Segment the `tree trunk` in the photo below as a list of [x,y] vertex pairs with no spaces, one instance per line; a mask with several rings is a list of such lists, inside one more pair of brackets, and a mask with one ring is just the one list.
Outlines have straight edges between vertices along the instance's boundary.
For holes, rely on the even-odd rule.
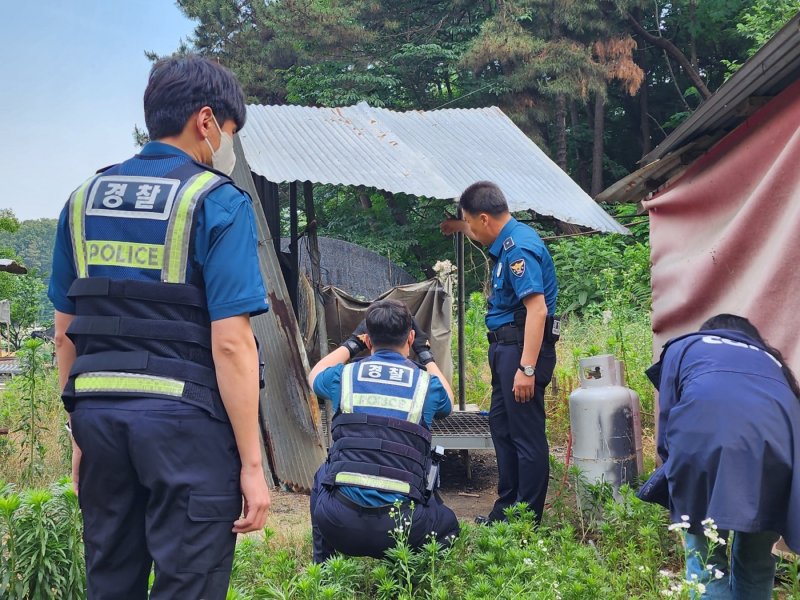
[[557,158],[556,162],[563,171],[567,172],[567,146],[566,123],[566,98],[564,94],[557,94],[556,101],[556,116],[555,114],[557,133]]
[[370,197],[368,193],[363,189],[359,189],[357,193],[360,204],[363,209],[368,210],[372,209],[372,202]]
[[577,137],[580,125],[580,119],[577,105],[574,100],[570,100],[569,109],[571,126],[573,134],[573,142],[575,162],[575,174],[579,185],[584,191],[588,192],[589,188],[589,181],[588,172],[586,168],[586,162],[581,151],[581,145]]
[[648,87],[645,85],[640,88],[639,97],[640,121],[641,144],[642,152],[642,158],[652,150],[652,137],[650,125],[649,108]]
[[[652,137],[649,110],[649,94],[648,89],[649,64],[645,41],[639,34],[636,37],[638,53],[636,61],[644,73],[645,77],[643,85],[639,88],[638,98],[639,104],[640,142],[642,153],[642,157],[649,153],[652,148]],[[637,8],[633,14],[637,21],[641,18],[641,11]]]
[[391,214],[397,225],[406,225],[408,221],[407,213],[398,206],[393,193],[385,191],[381,191],[385,198]]
[[697,0],[690,0],[689,4],[690,24],[689,30],[690,36],[689,44],[690,54],[689,59],[693,69],[697,70],[698,62],[695,32],[697,28],[696,18]]
[[598,93],[595,98],[594,115],[594,130],[592,160],[592,179],[590,196],[595,197],[603,190],[603,162],[604,150],[603,146],[604,126],[604,108],[605,102],[603,96]]
[[629,13],[626,17],[636,33],[649,43],[664,50],[680,65],[704,99],[710,98],[711,93],[702,79],[687,57],[668,39],[654,35],[649,32]]

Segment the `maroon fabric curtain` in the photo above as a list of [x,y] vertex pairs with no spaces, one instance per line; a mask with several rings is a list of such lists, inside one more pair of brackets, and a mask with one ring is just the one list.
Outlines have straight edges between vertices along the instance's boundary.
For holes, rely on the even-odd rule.
[[800,81],[769,102],[711,149],[666,189],[644,203],[651,215],[651,242],[654,349],[657,356],[663,343],[671,337],[696,329],[708,317],[724,312],[744,315],[758,327],[767,341],[783,353],[796,374],[800,376]]

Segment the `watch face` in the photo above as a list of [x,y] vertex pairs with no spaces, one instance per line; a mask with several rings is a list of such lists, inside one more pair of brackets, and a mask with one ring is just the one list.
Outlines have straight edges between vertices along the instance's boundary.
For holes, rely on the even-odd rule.
[[535,373],[535,368],[532,366],[525,366],[521,368],[523,372],[526,376],[533,376]]

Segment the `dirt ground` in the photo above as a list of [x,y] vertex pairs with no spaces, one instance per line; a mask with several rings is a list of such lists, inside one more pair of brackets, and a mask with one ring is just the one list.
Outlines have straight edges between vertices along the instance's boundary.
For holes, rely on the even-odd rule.
[[[452,509],[461,521],[473,521],[476,516],[489,514],[496,498],[497,474],[497,464],[494,450],[470,451],[471,480],[468,480],[466,463],[460,453],[455,451],[448,451],[442,464],[440,493],[446,505]],[[274,490],[272,494],[272,505],[267,525],[279,538],[291,538],[306,536],[310,530],[309,496],[280,490]],[[565,449],[551,446],[551,453],[563,462]]]

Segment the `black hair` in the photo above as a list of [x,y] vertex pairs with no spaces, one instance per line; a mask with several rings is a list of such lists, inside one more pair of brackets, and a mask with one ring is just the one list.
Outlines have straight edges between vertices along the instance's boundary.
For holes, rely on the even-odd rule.
[[366,316],[366,326],[371,341],[374,347],[389,347],[394,348],[404,345],[412,328],[412,317],[406,305],[399,301],[386,299],[375,302],[368,308]]
[[220,126],[227,120],[233,120],[239,130],[246,122],[246,113],[244,95],[239,83],[233,74],[217,62],[192,54],[161,59],[152,66],[144,96],[144,106],[145,120],[150,139],[155,140],[180,134],[191,116],[205,106],[210,106]]
[[787,364],[779,350],[769,345],[763,338],[758,330],[747,318],[736,315],[723,313],[714,316],[708,319],[700,326],[700,330],[728,329],[741,332],[759,342],[767,351],[771,355],[780,363],[783,374],[790,388],[796,397],[800,398],[800,388],[793,373]]
[[497,184],[489,181],[479,181],[472,184],[463,191],[459,199],[459,205],[462,210],[472,215],[476,215],[480,213],[486,213],[493,216],[497,216],[508,212],[509,210],[506,199],[502,191]]

